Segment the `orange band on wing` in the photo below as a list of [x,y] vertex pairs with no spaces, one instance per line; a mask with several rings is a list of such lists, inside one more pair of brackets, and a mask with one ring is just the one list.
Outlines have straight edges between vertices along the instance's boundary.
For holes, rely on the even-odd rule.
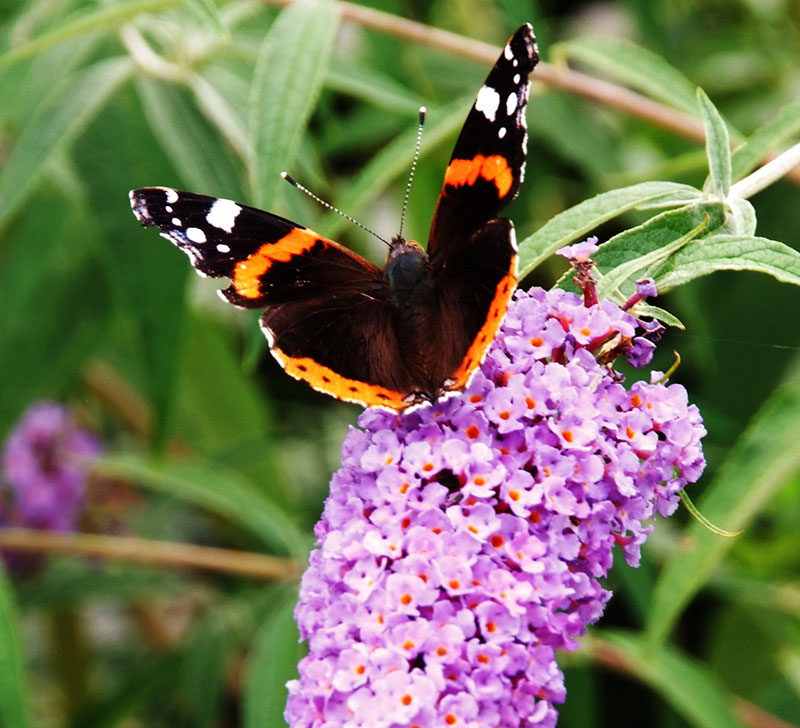
[[401,411],[414,402],[404,400],[409,395],[376,385],[347,378],[307,357],[290,357],[276,347],[272,347],[271,352],[288,374],[311,385],[314,389],[331,395],[339,399],[368,406],[376,406]]
[[274,243],[265,243],[249,256],[235,265],[232,281],[235,291],[242,297],[255,299],[261,295],[260,286],[260,279],[268,270],[274,262],[289,262],[293,256],[300,255],[309,250],[318,242],[325,246],[325,240],[316,233],[306,228],[294,228],[286,235]]
[[500,155],[493,155],[486,157],[482,155],[477,155],[471,159],[452,159],[446,171],[444,183],[453,186],[473,185],[479,176],[495,184],[500,198],[505,197],[508,193],[513,183],[513,174],[505,158]]
[[447,390],[458,390],[464,388],[468,383],[473,373],[481,363],[489,347],[495,338],[517,284],[516,271],[517,259],[514,255],[508,273],[501,279],[496,288],[495,295],[488,313],[486,321],[479,331],[466,353],[459,367],[451,378],[453,383],[448,386]]

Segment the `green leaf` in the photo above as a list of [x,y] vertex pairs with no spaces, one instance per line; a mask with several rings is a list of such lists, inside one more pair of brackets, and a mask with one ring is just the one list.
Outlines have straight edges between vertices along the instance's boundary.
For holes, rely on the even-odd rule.
[[5,70],[0,77],[0,88],[3,88],[4,102],[0,108],[0,121],[3,125],[10,124],[7,128],[20,127],[34,118],[40,105],[48,102],[49,97],[56,93],[62,93],[62,86],[67,86],[71,83],[74,73],[86,64],[90,55],[97,52],[99,37],[94,34],[75,38],[40,53],[27,64]]
[[581,61],[639,91],[694,116],[697,112],[695,96],[695,85],[661,56],[621,38],[601,37],[585,37],[558,44],[553,50],[557,53]]
[[782,243],[761,237],[717,234],[691,242],[667,261],[654,277],[659,292],[663,292],[701,276],[707,275],[718,270],[750,270],[768,274],[782,282],[800,285],[800,253]]
[[121,313],[127,314],[126,321],[133,324],[124,331],[130,338],[121,346],[108,352],[120,358],[110,362],[136,382],[146,396],[151,414],[151,442],[157,446],[164,444],[174,406],[179,358],[183,341],[182,335],[186,311],[185,292],[191,271],[183,254],[151,231],[143,230],[131,213],[128,195],[130,188],[150,184],[170,184],[178,175],[166,163],[161,149],[143,122],[139,98],[131,83],[114,97],[75,145],[74,158],[85,188],[87,205],[91,207],[101,235],[98,251],[105,257],[106,272]]
[[754,236],[756,230],[757,222],[755,210],[749,200],[738,198],[728,200],[730,211],[727,222],[727,227],[730,233],[745,236]]
[[656,319],[669,326],[683,330],[686,328],[682,321],[670,312],[664,309],[645,302],[639,302],[634,309],[638,317],[650,317]]
[[732,174],[730,142],[727,126],[716,108],[702,89],[697,88],[697,97],[704,122],[706,142],[706,151],[709,167],[709,179],[706,185],[709,191],[721,198],[726,197],[730,190]]
[[200,19],[205,21],[219,33],[222,37],[229,37],[229,34],[219,10],[213,0],[182,0]]
[[0,379],[4,384],[0,404],[0,439],[11,423],[32,400],[47,396],[54,397],[79,374],[84,363],[103,342],[110,321],[111,295],[103,266],[92,252],[97,242],[97,227],[89,210],[48,186],[33,198],[35,204],[23,208],[15,220],[14,228],[4,248],[0,276],[3,305],[3,322],[0,326]]
[[31,725],[27,702],[27,688],[24,671],[22,647],[20,639],[21,626],[20,626],[12,590],[0,559],[0,724],[5,728],[27,728]]
[[693,187],[670,182],[646,182],[599,194],[555,216],[532,235],[520,242],[520,280],[527,275],[559,248],[585,236],[601,224],[636,207],[668,197],[677,204],[679,200],[687,201],[699,199],[701,193]]
[[639,635],[620,632],[603,631],[586,641],[589,653],[600,653],[649,686],[664,699],[695,728],[741,728],[742,724],[736,716],[734,697],[707,666],[670,647],[665,647],[656,651],[647,651]]
[[125,58],[113,58],[98,62],[76,74],[71,83],[59,86],[59,91],[38,107],[38,113],[32,118],[27,120],[0,170],[0,197],[4,203],[0,207],[0,224],[11,217],[40,180],[46,165],[52,157],[81,132],[120,86],[132,75],[134,68],[132,62]]
[[369,66],[349,63],[338,63],[327,70],[325,83],[327,88],[356,98],[372,106],[392,112],[406,114],[411,118],[416,114],[420,105],[419,98],[407,88]]
[[178,4],[181,0],[138,0],[140,1],[97,6],[92,6],[90,10],[82,10],[75,12],[73,16],[60,21],[54,29],[26,43],[11,49],[0,55],[0,70],[11,66],[25,59],[29,58],[70,39],[97,31],[104,31],[108,33],[115,33],[122,23],[141,14],[170,8]]
[[[622,287],[627,280],[635,281],[645,277],[651,277],[650,271],[661,267],[668,258],[703,232],[709,222],[707,217],[692,229],[666,244],[618,265],[602,275],[597,285],[597,294],[600,299],[608,299],[617,293],[620,304],[627,299],[627,294],[622,292]],[[642,249],[647,247],[649,240],[638,240],[637,236],[645,236],[649,239],[652,235],[652,225],[643,225],[625,232],[625,244],[632,249]],[[614,244],[614,237],[608,243]]]
[[338,25],[338,7],[332,0],[320,0],[316,2],[292,4],[281,12],[263,42],[255,68],[250,106],[250,130],[253,152],[249,173],[255,203],[261,206],[277,207],[277,190],[286,187],[279,174],[290,167],[299,143],[318,97],[330,58]]
[[243,192],[238,182],[241,175],[235,169],[220,140],[212,131],[189,102],[189,98],[182,90],[162,81],[142,77],[137,79],[136,86],[141,98],[144,112],[154,135],[160,140],[161,147],[177,169],[185,186],[210,194],[241,199]]
[[[247,132],[245,119],[246,101],[238,102],[234,99],[239,93],[246,98],[240,86],[244,83],[242,79],[219,68],[205,69],[203,74],[195,73],[189,74],[187,81],[195,96],[198,108],[207,120],[234,151],[242,162],[246,162],[250,155],[250,140]],[[227,88],[221,88],[221,84],[225,84]]]
[[[270,439],[269,424],[273,418],[270,403],[264,399],[255,378],[247,375],[242,366],[241,353],[237,351],[228,321],[218,325],[204,317],[192,315],[188,316],[186,340],[179,367],[182,374],[178,386],[181,420],[179,424],[180,431],[201,453],[218,452],[247,441],[264,443]],[[258,327],[253,327],[258,335],[262,336]],[[225,383],[224,387],[218,386],[221,381]],[[274,484],[274,474],[269,484]]]
[[96,468],[99,473],[136,481],[144,486],[219,514],[255,534],[275,551],[288,553],[295,558],[304,561],[310,544],[308,537],[297,528],[290,515],[268,500],[256,485],[237,472],[196,458],[192,463],[154,463],[133,455],[109,455],[98,462]]
[[[599,274],[606,275],[615,269],[650,253],[656,253],[656,262],[644,268],[638,268],[638,277],[650,277],[657,279],[658,272],[668,264],[656,252],[682,241],[700,225],[705,224],[708,231],[718,230],[724,224],[724,211],[722,203],[710,202],[692,205],[661,213],[641,225],[629,229],[615,236],[601,246],[594,257]],[[623,296],[627,296],[633,293],[633,277],[630,286],[622,289]]]
[[212,728],[220,725],[225,672],[229,663],[234,645],[227,625],[216,614],[205,619],[192,630],[191,638],[180,673],[187,695],[187,701],[191,711],[189,723],[195,728]]
[[282,598],[277,603],[273,612],[261,627],[255,638],[247,672],[244,700],[244,728],[259,728],[284,726],[283,712],[286,704],[286,691],[283,687],[288,680],[297,677],[297,664],[305,652],[304,646],[299,643],[299,634],[293,618],[293,612],[297,593],[286,590]]
[[800,99],[796,99],[785,106],[772,116],[769,121],[752,134],[745,142],[737,147],[732,156],[732,171],[733,179],[739,180],[759,165],[768,153],[778,149],[781,145],[795,136],[800,130]]
[[[712,482],[708,485],[697,507],[713,522],[730,531],[745,530],[773,496],[800,470],[800,450],[797,446],[797,434],[800,430],[800,362],[795,361],[793,369],[764,404],[733,448]],[[697,523],[692,523],[681,541],[682,545],[668,561],[656,585],[647,627],[649,641],[654,647],[664,642],[687,604],[703,586],[736,541],[719,537],[709,532]]]
[[610,171],[621,168],[620,149],[615,132],[608,125],[598,124],[595,116],[585,113],[583,102],[571,94],[552,90],[535,98],[534,112],[530,113],[528,118],[529,136],[550,147],[562,158],[590,178],[603,179]]

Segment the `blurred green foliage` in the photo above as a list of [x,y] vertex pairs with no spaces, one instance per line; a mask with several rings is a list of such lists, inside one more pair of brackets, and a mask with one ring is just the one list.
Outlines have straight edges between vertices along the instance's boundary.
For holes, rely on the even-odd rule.
[[[69,403],[102,434],[112,454],[101,467],[89,528],[273,554],[304,561],[345,431],[359,409],[327,399],[286,376],[269,356],[253,316],[219,304],[214,283],[194,277],[180,252],[137,225],[128,207],[128,189],[163,184],[256,204],[304,223],[380,262],[376,242],[279,181],[283,169],[384,236],[396,231],[420,104],[430,112],[406,225],[411,237],[424,240],[452,143],[489,65],[358,21],[332,1],[282,9],[254,0],[108,0],[0,0],[0,437],[4,437],[27,403],[46,397]],[[687,325],[669,332],[653,366],[667,370],[675,347],[683,359],[676,376],[705,415],[709,469],[691,495],[712,520],[747,532],[734,542],[705,533],[682,514],[658,524],[638,571],[619,563],[609,580],[616,597],[579,652],[564,657],[568,692],[560,727],[758,725],[743,708],[751,704],[786,721],[800,721],[800,360],[800,289],[748,270],[695,279],[657,301]],[[300,649],[290,614],[297,584],[61,557],[33,578],[0,581],[0,726],[277,726]],[[376,0],[369,6],[498,45],[522,22],[533,22],[544,60],[566,60],[589,74],[617,80],[701,120],[693,88],[700,84],[721,111],[735,144],[750,140],[733,158],[734,182],[768,152],[778,153],[800,138],[800,5],[794,0],[547,2],[516,0],[410,3]],[[653,123],[536,82],[529,107],[529,160],[525,185],[508,213],[525,240],[556,214],[602,191],[655,179],[702,187],[708,168],[701,145]],[[756,195],[757,234],[797,248],[798,181],[786,179]],[[523,283],[550,286],[565,272],[564,261],[548,258]],[[628,211],[596,229],[602,241],[646,219]]]

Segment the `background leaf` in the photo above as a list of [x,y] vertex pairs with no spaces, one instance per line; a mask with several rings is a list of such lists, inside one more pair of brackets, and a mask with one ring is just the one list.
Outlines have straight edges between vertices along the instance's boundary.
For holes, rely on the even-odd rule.
[[[764,506],[789,480],[800,469],[800,451],[794,445],[800,423],[800,367],[795,363],[793,370],[762,408],[697,504],[703,514],[713,522],[729,530],[746,529]],[[652,644],[661,643],[667,637],[681,611],[728,552],[735,544],[735,540],[723,538],[711,533],[695,523],[689,527],[685,544],[672,555],[656,585],[652,610],[649,615],[647,629]]]
[[667,63],[663,57],[631,42],[623,38],[593,36],[573,39],[558,45],[556,52],[584,63],[643,93],[692,115],[696,115],[695,86],[679,70]]
[[250,123],[254,155],[250,162],[250,176],[255,204],[276,204],[277,190],[286,187],[279,173],[290,167],[302,134],[318,96],[332,49],[338,22],[338,6],[331,0],[319,0],[315,2],[291,5],[283,10],[264,39],[255,70],[251,106]]
[[23,657],[17,613],[12,590],[2,567],[0,565],[0,719],[6,728],[26,728],[31,725],[27,707],[27,688],[24,670]]
[[285,725],[283,715],[287,694],[282,690],[264,691],[263,685],[284,685],[286,681],[297,677],[297,664],[306,651],[300,643],[298,631],[293,619],[294,594],[284,593],[275,600],[273,611],[263,623],[259,633],[255,636],[253,652],[248,671],[244,705],[244,728]]

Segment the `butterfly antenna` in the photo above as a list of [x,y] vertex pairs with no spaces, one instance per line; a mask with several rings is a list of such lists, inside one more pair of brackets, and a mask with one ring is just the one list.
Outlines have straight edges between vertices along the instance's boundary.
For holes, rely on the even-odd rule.
[[410,171],[405,193],[404,201],[402,209],[399,230],[399,237],[403,239],[403,232],[406,214],[412,183],[420,152],[422,134],[426,112],[425,106],[419,108],[419,119],[415,152]]
[[322,199],[313,193],[303,185],[299,183],[286,172],[281,172],[281,177],[295,187],[306,194],[324,207],[340,215],[358,227],[364,230],[391,248],[390,243],[373,231],[346,213]]

